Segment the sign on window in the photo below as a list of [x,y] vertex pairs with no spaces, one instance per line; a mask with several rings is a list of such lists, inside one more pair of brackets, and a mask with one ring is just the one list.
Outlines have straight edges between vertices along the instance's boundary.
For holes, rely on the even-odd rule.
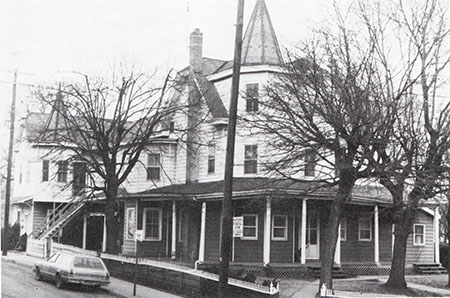
[[233,237],[242,237],[243,235],[243,226],[244,220],[243,216],[238,216],[240,217],[233,217]]

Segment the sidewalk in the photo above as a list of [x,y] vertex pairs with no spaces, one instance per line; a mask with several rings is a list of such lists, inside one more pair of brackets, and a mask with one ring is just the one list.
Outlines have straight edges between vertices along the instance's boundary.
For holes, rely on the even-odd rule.
[[[111,278],[111,282],[108,286],[104,287],[106,289],[113,295],[117,297],[144,298],[144,297],[167,298],[177,298],[181,296],[179,296],[156,290],[155,289],[139,285],[137,285],[137,295],[133,297],[133,283],[114,278]],[[8,251],[8,256],[2,256],[1,261],[13,263],[18,265],[30,268],[30,274],[32,273],[31,270],[36,261],[41,260],[41,259],[29,256],[22,253],[17,252],[13,251]]]

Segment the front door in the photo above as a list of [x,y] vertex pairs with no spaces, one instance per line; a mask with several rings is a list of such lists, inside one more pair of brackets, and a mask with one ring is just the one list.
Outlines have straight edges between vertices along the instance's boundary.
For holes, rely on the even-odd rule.
[[316,213],[312,212],[308,215],[306,229],[306,258],[309,259],[319,259],[319,219]]

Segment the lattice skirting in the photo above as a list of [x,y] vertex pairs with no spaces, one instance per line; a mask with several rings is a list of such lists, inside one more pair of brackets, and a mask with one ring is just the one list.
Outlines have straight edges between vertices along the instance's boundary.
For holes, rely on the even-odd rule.
[[[290,278],[314,278],[314,272],[309,268],[304,266],[292,267],[283,267],[269,266],[265,267],[260,265],[240,265],[230,264],[229,271],[230,269],[230,276],[237,277],[242,277],[246,275],[252,275],[259,277],[279,278],[283,279]],[[342,269],[348,276],[365,275],[389,275],[390,270],[390,266],[378,266],[374,264],[343,264]],[[204,270],[216,273],[218,272],[218,264],[209,263],[200,265],[200,268]],[[412,265],[407,265],[405,272],[406,275],[419,274]]]
[[[351,276],[360,275],[389,275],[390,271],[390,266],[382,265],[384,266],[378,266],[374,264],[342,264],[342,270],[347,274]],[[405,274],[407,275],[418,274],[418,273],[412,265],[407,265],[405,269]]]

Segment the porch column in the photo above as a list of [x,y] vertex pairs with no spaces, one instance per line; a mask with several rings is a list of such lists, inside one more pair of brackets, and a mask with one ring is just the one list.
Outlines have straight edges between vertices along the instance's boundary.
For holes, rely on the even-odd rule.
[[338,265],[340,265],[341,261],[341,224],[339,224],[338,229],[338,234],[335,253],[334,259],[334,262]]
[[379,228],[378,205],[375,205],[374,208],[374,262],[378,264],[379,262]]
[[172,208],[172,233],[171,252],[171,258],[174,259],[176,258],[176,203],[177,202],[173,201]]
[[199,246],[199,262],[204,262],[205,246],[205,240],[206,220],[206,202],[203,202],[202,204],[201,217],[201,226]]
[[85,214],[83,218],[83,233],[82,248],[85,249],[86,249],[86,245],[87,229],[87,215]]
[[106,252],[107,233],[107,226],[106,219],[106,215],[103,215],[104,222],[103,229],[102,252]]
[[269,264],[270,262],[270,258],[271,230],[271,201],[269,197],[267,200],[266,198],[266,210],[265,219],[264,238],[263,259],[264,264]]
[[435,259],[434,257],[435,263],[440,263],[440,259],[439,242],[439,222],[440,216],[439,211],[439,207],[436,207],[434,210],[433,228],[434,238],[434,253]]
[[302,208],[301,221],[302,219],[301,228],[301,264],[305,264],[306,262],[306,233],[307,213],[307,201],[308,200],[304,199],[302,201]]
[[395,238],[395,224],[392,224],[392,242],[391,247],[392,245],[391,251],[392,249],[391,253],[393,257],[394,248]]

